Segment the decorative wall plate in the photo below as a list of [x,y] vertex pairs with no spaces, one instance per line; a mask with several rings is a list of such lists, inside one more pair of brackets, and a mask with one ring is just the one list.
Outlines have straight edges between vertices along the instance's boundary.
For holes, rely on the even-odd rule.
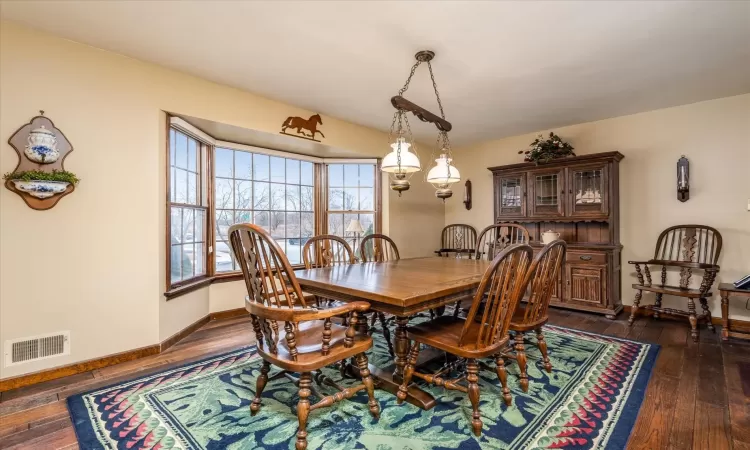
[[33,197],[41,199],[49,198],[56,194],[60,194],[64,192],[70,184],[69,182],[34,180],[30,181],[16,180],[12,180],[17,189],[27,193]]

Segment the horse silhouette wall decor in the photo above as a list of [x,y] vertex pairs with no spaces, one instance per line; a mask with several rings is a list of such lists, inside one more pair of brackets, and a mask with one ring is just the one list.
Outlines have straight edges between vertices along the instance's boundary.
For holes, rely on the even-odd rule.
[[[325,139],[325,135],[317,128],[318,125],[322,125],[322,120],[320,114],[316,114],[307,119],[301,117],[293,116],[288,117],[282,124],[282,128],[280,133],[292,136],[319,142],[321,141],[315,138],[316,134],[320,134]],[[285,131],[290,128],[296,129],[296,134],[288,133]]]

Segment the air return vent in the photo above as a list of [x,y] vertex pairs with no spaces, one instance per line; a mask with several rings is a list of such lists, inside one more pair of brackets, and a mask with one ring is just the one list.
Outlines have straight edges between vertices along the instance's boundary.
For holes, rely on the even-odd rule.
[[69,331],[66,331],[57,333],[7,341],[5,344],[5,365],[6,367],[26,362],[40,360],[56,356],[66,355],[70,353],[70,344]]

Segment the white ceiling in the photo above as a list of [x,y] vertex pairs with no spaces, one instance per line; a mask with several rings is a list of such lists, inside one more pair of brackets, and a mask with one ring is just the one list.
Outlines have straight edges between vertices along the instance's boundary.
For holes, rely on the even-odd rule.
[[[554,2],[375,2],[109,1],[26,1],[1,2],[1,16],[63,37],[144,60],[374,128],[388,129],[393,111],[388,99],[403,85],[417,49],[433,49],[437,54],[433,66],[448,120],[453,123],[452,142],[462,144],[750,92],[750,1]],[[420,69],[405,97],[437,113],[426,69]],[[436,135],[430,125],[418,123],[413,127],[418,138],[432,141]]]

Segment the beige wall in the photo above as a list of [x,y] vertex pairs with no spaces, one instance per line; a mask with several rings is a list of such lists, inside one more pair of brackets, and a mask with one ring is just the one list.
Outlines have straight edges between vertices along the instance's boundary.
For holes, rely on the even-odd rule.
[[[724,238],[724,248],[720,261],[720,282],[733,281],[750,272],[750,213],[747,209],[750,196],[750,94],[554,129],[559,136],[573,145],[578,155],[617,150],[626,156],[621,163],[620,204],[621,218],[621,242],[624,246],[622,261],[651,258],[659,232],[670,225],[694,223],[710,225],[718,229]],[[456,162],[464,178],[472,179],[474,208],[467,212],[459,201],[449,201],[446,210],[446,223],[465,222],[480,229],[493,221],[492,176],[486,167],[521,162],[523,157],[517,152],[527,147],[537,133],[483,143],[456,151]],[[690,161],[690,199],[683,204],[676,199],[676,162],[683,153]],[[634,281],[634,272],[626,264],[623,268],[623,299],[625,304],[632,304],[634,293],[630,286]],[[732,317],[750,319],[750,313],[739,300],[730,310]],[[719,302],[716,297],[710,306],[714,316],[720,316]],[[675,299],[670,299],[670,305],[687,308]],[[649,296],[643,301],[653,301]]]
[[[290,115],[307,116],[311,112],[153,65],[62,39],[3,21],[0,29],[0,172],[11,172],[17,163],[16,154],[6,142],[8,137],[42,108],[70,140],[76,150],[66,159],[66,167],[83,179],[79,187],[49,212],[31,211],[16,194],[0,188],[0,341],[64,330],[71,330],[72,355],[10,367],[0,366],[0,379],[155,344],[212,311],[242,306],[241,283],[217,285],[168,302],[164,300],[165,120],[164,110],[276,134],[280,123]],[[327,145],[351,150],[368,157],[381,156],[388,150],[386,134],[332,118],[323,117]],[[395,234],[405,220],[443,222],[443,206],[430,198],[430,204],[414,210],[408,202],[390,202],[388,229]],[[424,254],[439,235],[428,228],[419,234],[404,234],[404,240],[397,239],[408,255]]]

